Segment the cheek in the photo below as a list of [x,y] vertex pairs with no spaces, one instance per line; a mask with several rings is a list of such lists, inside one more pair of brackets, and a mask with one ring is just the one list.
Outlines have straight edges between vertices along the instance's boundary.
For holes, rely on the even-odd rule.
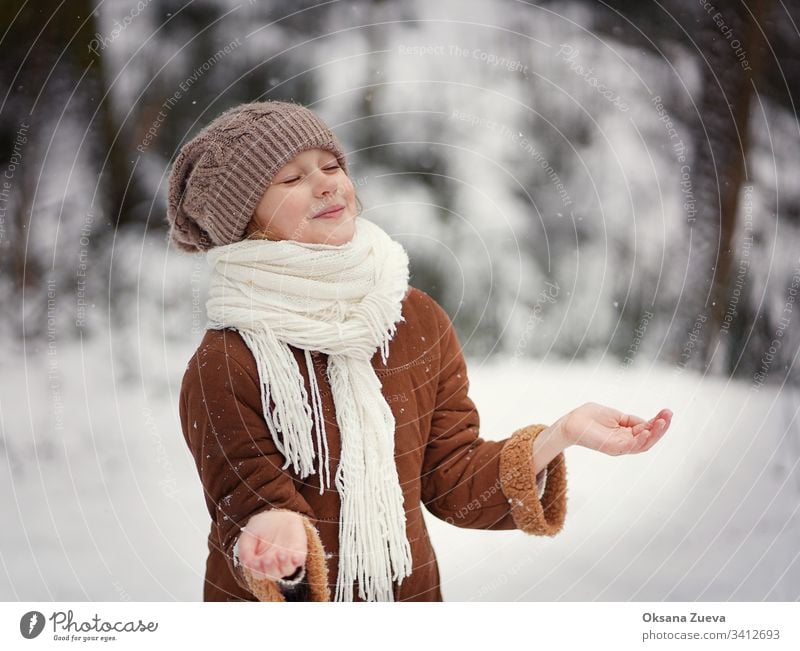
[[282,222],[291,221],[293,215],[298,211],[298,197],[296,193],[288,192],[283,193],[277,193],[272,196],[260,206],[260,214],[263,219],[267,219],[275,222]]
[[353,184],[349,177],[346,177],[342,184],[342,192],[349,202],[355,203],[355,189]]

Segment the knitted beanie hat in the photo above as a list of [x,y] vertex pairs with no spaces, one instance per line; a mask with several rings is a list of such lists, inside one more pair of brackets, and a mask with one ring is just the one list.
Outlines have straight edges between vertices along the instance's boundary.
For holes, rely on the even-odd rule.
[[181,148],[169,176],[167,216],[170,224],[169,240],[179,249],[190,252],[207,250],[214,246],[241,241],[255,209],[277,171],[297,154],[309,149],[320,148],[333,152],[343,170],[347,173],[345,156],[337,138],[315,113],[295,102],[265,101],[241,104],[222,113]]

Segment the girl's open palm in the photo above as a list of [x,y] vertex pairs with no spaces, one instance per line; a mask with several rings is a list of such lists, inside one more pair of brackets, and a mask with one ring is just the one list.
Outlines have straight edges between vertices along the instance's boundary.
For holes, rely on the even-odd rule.
[[238,546],[239,561],[247,567],[259,578],[263,576],[273,581],[293,574],[297,568],[304,565],[307,553],[307,540],[305,528],[300,514],[289,511],[272,510],[259,513],[251,517],[240,535]]
[[589,448],[611,455],[635,454],[648,450],[663,436],[670,424],[673,412],[664,408],[650,420],[646,421],[636,416],[625,414],[615,409],[594,403],[586,403],[565,416],[561,424],[563,434],[569,443]]

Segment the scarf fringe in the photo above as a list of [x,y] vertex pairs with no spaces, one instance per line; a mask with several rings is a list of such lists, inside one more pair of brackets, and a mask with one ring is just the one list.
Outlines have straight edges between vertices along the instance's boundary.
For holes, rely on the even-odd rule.
[[[245,241],[211,249],[207,254],[212,270],[207,306],[210,328],[236,328],[256,360],[261,387],[262,410],[275,445],[295,474],[302,478],[318,473],[321,493],[331,485],[329,452],[321,396],[310,351],[315,350],[329,354],[328,372],[340,434],[342,452],[334,483],[341,499],[339,571],[334,600],[352,602],[356,580],[360,599],[371,601],[393,601],[393,581],[400,582],[412,572],[411,550],[406,534],[402,492],[394,458],[395,420],[370,361],[378,349],[384,366],[388,363],[390,342],[403,318],[400,308],[408,288],[408,258],[403,248],[373,223],[359,217],[356,234],[351,242],[339,247],[292,242]],[[290,346],[303,349],[309,377],[310,395]]]

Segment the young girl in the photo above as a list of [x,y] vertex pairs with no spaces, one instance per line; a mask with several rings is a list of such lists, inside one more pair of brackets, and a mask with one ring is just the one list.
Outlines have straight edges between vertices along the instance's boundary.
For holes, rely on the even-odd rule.
[[180,395],[180,414],[184,436],[195,460],[211,517],[204,600],[309,600],[313,601],[442,600],[437,562],[421,508],[458,527],[505,530],[517,528],[529,534],[553,536],[562,529],[566,511],[565,447],[577,444],[612,455],[642,452],[653,446],[668,428],[672,413],[663,409],[650,422],[597,404],[584,404],[550,425],[528,424],[500,442],[479,437],[479,415],[468,394],[467,370],[457,335],[447,314],[428,294],[409,286],[408,258],[403,248],[376,225],[362,217],[341,146],[327,126],[310,110],[294,103],[271,101],[240,105],[223,113],[182,148],[169,177],[170,241],[184,251],[205,251],[211,269],[207,332],[185,372]]

